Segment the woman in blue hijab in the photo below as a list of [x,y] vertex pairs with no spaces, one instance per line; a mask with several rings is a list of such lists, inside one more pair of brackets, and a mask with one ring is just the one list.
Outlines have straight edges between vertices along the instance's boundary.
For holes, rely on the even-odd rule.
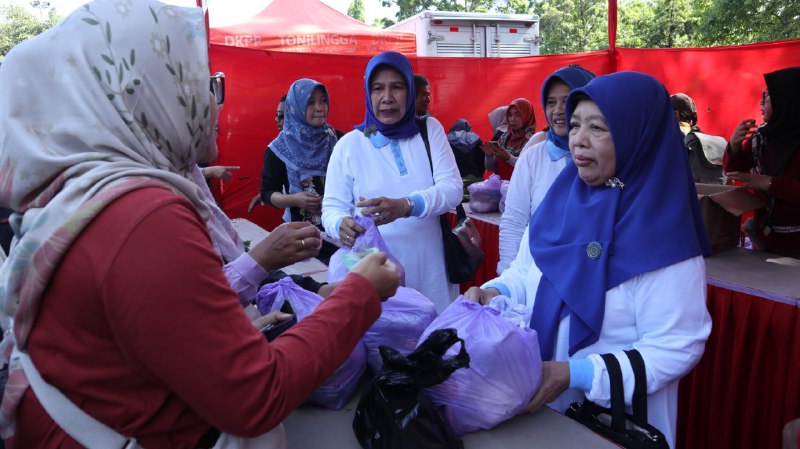
[[532,215],[540,204],[550,186],[568,161],[567,130],[565,112],[566,99],[571,90],[585,85],[596,75],[578,65],[572,65],[557,70],[545,80],[542,86],[541,97],[542,105],[549,128],[545,141],[528,145],[518,160],[508,188],[504,212],[501,218],[499,234],[499,260],[497,270],[498,274],[502,273],[515,258],[524,232]]
[[[391,252],[404,267],[406,286],[416,289],[434,302],[440,312],[457,296],[457,287],[447,281],[439,216],[451,210],[460,202],[462,195],[462,181],[442,125],[433,116],[419,122],[415,119],[415,97],[412,68],[408,58],[396,52],[384,52],[373,57],[367,65],[364,79],[366,96],[365,120],[337,143],[330,161],[323,202],[322,220],[327,233],[347,246],[353,246],[355,238],[365,231],[354,219],[355,214],[367,216],[374,221]],[[426,130],[430,148],[430,159],[420,132],[421,127]]]
[[[288,92],[285,107],[284,127],[276,139],[271,142],[265,152],[261,178],[261,198],[263,202],[277,208],[285,208],[284,221],[298,222],[303,221],[313,224],[322,230],[321,219],[321,205],[328,162],[334,146],[337,141],[337,131],[326,122],[330,108],[327,88],[315,80],[303,78],[294,82]],[[325,241],[318,257],[326,261],[337,247]]]
[[630,400],[634,386],[632,370],[622,350],[638,349],[646,364],[649,422],[665,434],[671,447],[675,444],[678,381],[699,361],[712,324],[705,306],[705,266],[703,256],[710,251],[697,200],[697,196],[680,132],[675,123],[667,91],[654,77],[634,72],[623,72],[599,77],[572,92],[566,100],[570,150],[573,162],[562,171],[529,223],[530,236],[525,235],[515,263],[498,278],[466,293],[469,298],[483,303],[500,292],[524,304],[531,315],[530,326],[538,332],[543,361],[543,384],[528,406],[532,412],[547,403],[560,410],[585,397],[607,408],[610,398],[608,375],[600,354],[613,352],[621,362],[626,400]]

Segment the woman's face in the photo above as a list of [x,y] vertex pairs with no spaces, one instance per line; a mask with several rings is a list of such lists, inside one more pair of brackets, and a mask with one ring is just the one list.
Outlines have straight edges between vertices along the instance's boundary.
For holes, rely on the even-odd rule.
[[555,81],[550,84],[549,89],[546,95],[545,104],[545,114],[551,127],[557,136],[567,136],[568,130],[565,115],[565,111],[566,99],[570,91],[569,85],[559,81]]
[[313,127],[320,127],[325,124],[329,111],[328,99],[323,88],[321,86],[317,86],[310,96],[307,107],[306,114],[306,122]]
[[391,125],[397,123],[404,117],[408,93],[408,88],[400,72],[390,67],[381,67],[374,74],[370,83],[370,97],[374,115],[382,124]]
[[518,130],[522,128],[523,122],[521,113],[517,107],[512,105],[508,107],[507,113],[508,127],[512,130]]
[[762,115],[764,122],[768,122],[772,117],[773,113],[773,109],[771,103],[770,95],[768,90],[764,90],[762,94],[762,98],[760,102]]
[[570,120],[569,141],[569,147],[580,178],[587,184],[591,186],[599,186],[615,175],[616,169],[615,149],[610,130],[601,111],[593,101],[583,100],[578,103],[573,112]]

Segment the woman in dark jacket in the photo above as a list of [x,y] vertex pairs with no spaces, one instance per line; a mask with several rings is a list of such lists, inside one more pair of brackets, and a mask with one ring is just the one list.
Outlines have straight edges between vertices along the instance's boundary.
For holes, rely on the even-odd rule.
[[756,212],[755,217],[745,222],[743,229],[751,239],[753,248],[796,257],[800,256],[800,109],[800,67],[792,67],[764,74],[767,89],[763,92],[761,101],[762,113],[765,123],[757,128],[753,119],[744,119],[733,133],[724,157],[724,168],[729,179],[740,181],[768,201],[768,207]]
[[466,119],[461,118],[457,120],[448,132],[447,137],[452,150],[455,156],[456,162],[462,178],[471,175],[481,178],[484,172],[484,155],[480,148],[482,143],[478,134],[474,133],[469,123]]

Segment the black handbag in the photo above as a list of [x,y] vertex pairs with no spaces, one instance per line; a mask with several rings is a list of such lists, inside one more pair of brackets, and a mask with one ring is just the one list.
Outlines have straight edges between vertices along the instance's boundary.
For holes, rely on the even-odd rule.
[[577,421],[595,432],[627,449],[669,449],[666,439],[662,432],[647,423],[647,401],[645,367],[641,354],[636,350],[625,351],[629,359],[635,376],[635,384],[632,404],[633,415],[625,413],[625,409],[622,374],[618,360],[613,354],[605,354],[601,355],[607,367],[610,379],[611,397],[611,409],[601,407],[587,399],[582,403],[572,403],[566,411],[565,415]]
[[[484,253],[481,247],[481,239],[476,227],[470,218],[466,216],[464,207],[460,204],[456,207],[457,221],[456,226],[452,228],[446,214],[440,215],[440,223],[443,239],[446,271],[450,282],[457,284],[472,280],[475,273],[484,260]],[[418,120],[421,136],[424,142],[433,177],[433,167],[425,117]]]

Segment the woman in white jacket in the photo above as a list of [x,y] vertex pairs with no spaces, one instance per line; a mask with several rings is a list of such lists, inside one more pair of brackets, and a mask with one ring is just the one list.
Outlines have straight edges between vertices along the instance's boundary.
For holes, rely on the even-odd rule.
[[531,220],[529,230],[535,239],[524,233],[517,258],[500,277],[466,293],[469,298],[484,303],[501,292],[524,304],[531,317],[530,326],[538,332],[544,365],[542,385],[527,407],[532,412],[547,403],[562,411],[572,402],[586,398],[608,407],[610,396],[608,375],[600,354],[614,353],[622,367],[626,403],[630,404],[635,377],[623,351],[633,348],[640,352],[646,364],[649,422],[663,432],[672,448],[675,439],[678,381],[699,361],[712,324],[705,306],[705,267],[703,256],[710,251],[681,137],[673,119],[667,90],[652,77],[634,72],[621,72],[596,78],[584,87],[574,90],[566,101],[570,151],[573,161],[561,172]]
[[[395,52],[384,52],[371,59],[365,73],[366,106],[365,121],[339,140],[334,149],[329,163],[322,207],[322,221],[327,233],[347,246],[352,246],[356,237],[365,230],[353,220],[353,214],[360,213],[373,219],[392,254],[398,259],[405,269],[405,285],[419,291],[436,304],[437,310],[442,311],[458,294],[457,286],[449,282],[446,273],[439,216],[458,205],[462,196],[462,181],[442,125],[432,116],[418,123],[415,118],[415,98],[412,67],[407,57]],[[420,134],[420,126],[425,126],[430,144],[430,159]]]

